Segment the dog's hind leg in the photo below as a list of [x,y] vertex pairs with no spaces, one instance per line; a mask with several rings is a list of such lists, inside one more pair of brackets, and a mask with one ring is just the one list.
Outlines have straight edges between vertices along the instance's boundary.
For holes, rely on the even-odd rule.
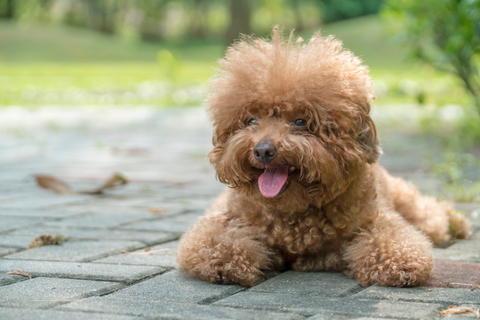
[[453,208],[447,203],[436,198],[420,194],[418,190],[410,183],[398,178],[390,176],[385,170],[384,175],[390,198],[393,202],[394,209],[415,226],[429,236],[434,243],[438,245],[445,243],[453,237],[461,239],[468,238],[470,234],[469,230],[470,224],[463,216],[455,212]]
[[238,220],[227,219],[223,214],[213,211],[194,225],[190,229],[181,239],[177,253],[177,265],[191,275],[210,282],[226,284],[237,283],[249,287],[255,285],[259,280],[263,270],[271,269],[273,253],[261,240],[262,233],[250,226],[244,225]]

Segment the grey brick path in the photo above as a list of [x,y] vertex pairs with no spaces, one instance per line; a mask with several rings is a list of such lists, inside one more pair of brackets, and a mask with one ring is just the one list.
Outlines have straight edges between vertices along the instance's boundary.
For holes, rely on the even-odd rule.
[[102,241],[68,241],[61,245],[54,245],[44,246],[33,250],[29,250],[9,255],[2,257],[5,259],[22,260],[62,261],[73,262],[87,262],[101,258],[125,250],[131,250],[140,248],[145,246],[144,244],[136,241],[117,241],[106,240]]
[[0,260],[0,272],[5,273],[14,270],[20,270],[29,274],[34,277],[53,277],[76,279],[115,281],[127,283],[133,283],[154,275],[165,272],[165,268],[152,266],[113,265],[86,263],[60,262],[40,261],[10,260]]
[[[224,186],[215,181],[215,175],[206,157],[210,148],[211,130],[202,108],[157,110],[146,108],[124,110],[116,117],[104,117],[102,112],[91,109],[58,110],[50,111],[46,108],[39,119],[33,110],[23,122],[3,122],[0,109],[0,271],[0,319],[116,319],[311,319],[439,319],[438,311],[452,304],[480,305],[480,291],[472,286],[461,289],[446,287],[397,288],[361,287],[356,281],[335,273],[299,273],[290,271],[278,274],[268,274],[265,281],[255,287],[247,289],[234,285],[226,286],[210,284],[190,277],[175,269],[175,254],[179,237],[202,213]],[[434,176],[424,171],[427,157],[436,151],[435,144],[389,125],[388,119],[378,114],[378,122],[385,153],[381,162],[393,173],[411,180],[424,192],[437,194],[442,186]],[[42,173],[52,174],[67,181],[76,189],[99,185],[115,172],[121,172],[131,181],[127,186],[96,196],[80,195],[62,196],[37,188],[31,175]],[[444,248],[434,248],[434,257],[440,261],[469,262],[470,273],[480,261],[480,239],[477,235],[468,241],[460,241]],[[62,245],[28,249],[30,242],[41,234],[62,234],[69,239]],[[480,204],[458,204],[458,208],[470,214],[476,230],[480,230]],[[4,274],[12,270],[19,270],[30,274],[33,278]],[[441,271],[448,276],[448,264]],[[57,124],[55,130],[50,129],[51,122]]]
[[62,279],[38,277],[30,280],[16,283],[0,287],[0,306],[5,307],[18,307],[41,308],[50,307],[64,303],[73,301],[95,295],[103,295],[123,288],[123,284],[112,282],[82,280]]
[[117,264],[124,265],[141,265],[160,266],[166,268],[174,268],[176,265],[176,260],[175,253],[179,241],[173,241],[163,244],[151,247],[147,252],[145,249],[109,256],[109,257],[93,261],[95,263]]

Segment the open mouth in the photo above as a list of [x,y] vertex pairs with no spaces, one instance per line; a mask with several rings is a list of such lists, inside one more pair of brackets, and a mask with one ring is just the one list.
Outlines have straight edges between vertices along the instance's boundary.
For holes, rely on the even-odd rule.
[[290,184],[291,178],[298,174],[298,170],[292,166],[283,166],[279,167],[267,167],[258,179],[258,184],[260,192],[263,196],[271,198],[276,196],[286,191]]

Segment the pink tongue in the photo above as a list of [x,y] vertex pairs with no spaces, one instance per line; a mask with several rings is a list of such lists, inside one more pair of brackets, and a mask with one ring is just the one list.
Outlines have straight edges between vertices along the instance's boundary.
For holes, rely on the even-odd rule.
[[263,196],[268,197],[274,197],[279,194],[282,188],[287,180],[289,167],[285,165],[284,167],[274,168],[267,168],[260,176],[258,180],[259,189]]

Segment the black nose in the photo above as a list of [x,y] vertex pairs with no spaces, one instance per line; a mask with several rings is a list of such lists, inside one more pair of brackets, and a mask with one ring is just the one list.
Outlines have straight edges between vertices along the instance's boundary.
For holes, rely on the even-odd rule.
[[275,157],[277,153],[277,151],[275,147],[271,141],[262,141],[256,145],[253,151],[255,158],[260,162],[265,165],[268,165]]

